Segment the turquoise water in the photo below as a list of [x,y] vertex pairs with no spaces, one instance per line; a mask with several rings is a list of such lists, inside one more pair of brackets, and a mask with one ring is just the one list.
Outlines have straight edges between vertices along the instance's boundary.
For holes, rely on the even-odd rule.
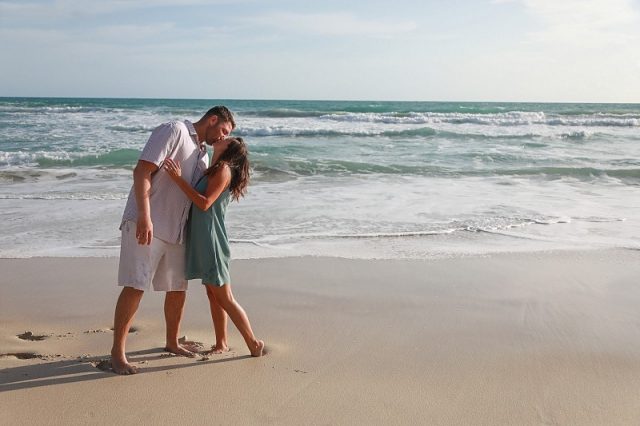
[[574,247],[638,247],[640,207],[640,104],[583,104],[324,101],[0,98],[0,201],[5,230],[0,240],[0,256],[67,255],[117,255],[119,218],[131,183],[131,171],[152,128],[169,119],[197,119],[211,106],[224,103],[234,111],[239,125],[234,133],[247,138],[254,172],[250,193],[243,202],[231,207],[229,219],[236,257],[286,256],[312,254],[364,257],[424,257],[489,252]]

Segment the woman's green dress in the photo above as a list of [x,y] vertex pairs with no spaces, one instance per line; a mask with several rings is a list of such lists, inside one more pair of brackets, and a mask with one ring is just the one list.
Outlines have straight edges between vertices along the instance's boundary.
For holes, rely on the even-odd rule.
[[[191,208],[187,227],[186,250],[186,271],[187,279],[202,279],[203,284],[221,286],[230,282],[229,268],[230,264],[230,249],[224,220],[227,208],[230,201],[230,190],[226,188],[207,211],[203,211],[193,204]],[[205,194],[209,176],[203,176],[194,187],[199,193]]]

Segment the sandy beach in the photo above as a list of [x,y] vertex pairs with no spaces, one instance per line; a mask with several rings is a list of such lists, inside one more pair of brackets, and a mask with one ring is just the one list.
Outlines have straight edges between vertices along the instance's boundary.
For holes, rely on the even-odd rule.
[[[117,266],[116,258],[44,258],[0,260],[0,403],[2,424],[292,424],[499,424],[624,425],[640,423],[637,396],[640,392],[640,288],[640,251],[626,250],[540,252],[429,260],[353,260],[318,257],[233,261],[234,293],[249,314],[257,336],[267,341],[267,357],[251,358],[238,332],[231,328],[231,352],[192,359],[171,356],[163,351],[162,293],[146,293],[127,345],[130,358],[140,369],[140,374],[124,377],[100,369],[110,349],[113,310],[119,289],[115,285]],[[199,283],[192,281],[181,334],[208,347],[214,340],[205,294]]]

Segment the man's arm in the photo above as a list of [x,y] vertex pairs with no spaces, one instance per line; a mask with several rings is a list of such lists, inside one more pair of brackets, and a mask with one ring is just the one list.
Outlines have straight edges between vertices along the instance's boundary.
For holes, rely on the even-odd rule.
[[150,205],[149,198],[151,186],[151,175],[159,169],[155,164],[140,159],[133,171],[134,189],[138,212],[136,235],[139,244],[144,245],[150,245],[153,237],[153,224],[150,215]]

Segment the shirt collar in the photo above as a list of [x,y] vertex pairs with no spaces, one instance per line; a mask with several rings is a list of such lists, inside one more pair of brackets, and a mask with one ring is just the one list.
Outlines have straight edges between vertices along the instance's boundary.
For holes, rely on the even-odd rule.
[[194,143],[200,148],[200,150],[206,149],[204,142],[199,142],[197,133],[195,128],[193,124],[188,120],[184,120],[184,122]]

